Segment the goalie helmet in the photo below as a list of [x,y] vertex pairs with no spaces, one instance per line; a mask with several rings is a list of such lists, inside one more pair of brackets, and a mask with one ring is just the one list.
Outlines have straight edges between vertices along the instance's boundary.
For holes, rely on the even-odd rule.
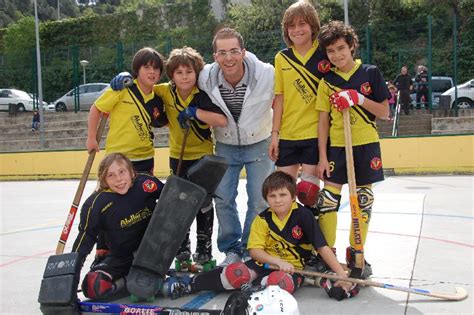
[[249,306],[249,310],[248,314],[266,314],[271,315],[275,314],[296,315],[300,315],[296,299],[289,293],[276,285],[270,285],[263,290],[253,293],[250,297],[248,302]]

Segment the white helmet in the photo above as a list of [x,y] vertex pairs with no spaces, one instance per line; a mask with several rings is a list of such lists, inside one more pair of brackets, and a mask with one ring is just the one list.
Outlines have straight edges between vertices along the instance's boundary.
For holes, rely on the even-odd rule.
[[294,315],[300,315],[296,299],[288,292],[282,289],[276,285],[270,285],[263,290],[253,293],[250,297],[248,302],[250,311],[249,314],[254,315],[258,315],[262,314],[269,315],[277,314]]

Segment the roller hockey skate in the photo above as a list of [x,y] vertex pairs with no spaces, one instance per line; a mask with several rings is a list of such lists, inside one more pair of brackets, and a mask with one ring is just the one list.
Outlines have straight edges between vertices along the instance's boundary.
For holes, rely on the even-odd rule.
[[[354,269],[355,265],[355,251],[356,250],[351,247],[347,247],[346,250],[346,258],[347,268],[351,270]],[[364,259],[364,268],[362,273],[360,276],[361,279],[365,279],[369,278],[372,274],[372,268],[370,264]]]
[[187,242],[182,244],[182,245],[177,254],[175,258],[175,268],[177,272],[185,271],[183,272],[191,271],[192,262],[191,257],[189,238],[188,238]]
[[194,263],[191,267],[191,272],[195,273],[204,271],[208,271],[216,268],[216,260],[212,256],[212,245],[209,237],[205,235],[198,235],[198,245],[197,243],[196,253],[193,254],[193,259]]
[[185,276],[168,277],[164,282],[162,288],[162,295],[165,297],[169,297],[172,299],[176,299],[191,293],[191,289],[190,285],[191,281],[191,277],[184,275]]

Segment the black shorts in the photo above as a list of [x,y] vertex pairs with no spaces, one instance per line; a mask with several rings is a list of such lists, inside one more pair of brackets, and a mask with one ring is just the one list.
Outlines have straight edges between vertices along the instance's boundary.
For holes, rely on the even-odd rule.
[[317,165],[319,160],[318,139],[314,138],[315,139],[297,140],[279,140],[279,157],[275,164],[280,167],[293,165],[300,164]]
[[[373,183],[384,180],[383,170],[381,156],[380,144],[377,142],[364,145],[354,146],[353,149],[353,154],[356,182],[357,186],[372,184]],[[331,174],[330,178],[325,177],[328,181],[343,185],[347,183],[347,174],[345,150],[345,147],[330,147],[328,150],[328,158]]]
[[154,168],[154,158],[151,158],[146,160],[132,161],[132,164],[137,172],[142,173],[147,173],[151,175],[153,174]]
[[110,255],[107,255],[103,260],[96,264],[92,266],[90,270],[91,272],[100,270],[105,272],[111,275],[113,280],[121,278],[128,274],[132,264],[134,256],[123,256],[119,257]]

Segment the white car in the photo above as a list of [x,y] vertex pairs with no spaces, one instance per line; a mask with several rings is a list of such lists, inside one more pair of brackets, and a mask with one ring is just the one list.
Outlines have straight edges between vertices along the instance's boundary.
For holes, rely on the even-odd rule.
[[20,90],[12,89],[0,89],[0,110],[9,111],[9,104],[15,104],[16,108],[15,112],[16,111],[22,112],[25,111],[33,111],[33,100],[28,93]]
[[[457,108],[461,109],[465,109],[474,108],[474,79],[470,80],[457,86]],[[455,104],[455,88],[453,87],[443,93],[442,96],[451,96],[451,108],[454,108]]]
[[[79,110],[89,110],[97,98],[103,94],[103,93],[110,84],[104,83],[90,83],[88,84],[81,85],[78,87],[79,91]],[[70,111],[75,109],[74,94],[74,88],[60,98],[53,102],[53,104],[48,105],[48,111],[54,106],[54,111]]]

